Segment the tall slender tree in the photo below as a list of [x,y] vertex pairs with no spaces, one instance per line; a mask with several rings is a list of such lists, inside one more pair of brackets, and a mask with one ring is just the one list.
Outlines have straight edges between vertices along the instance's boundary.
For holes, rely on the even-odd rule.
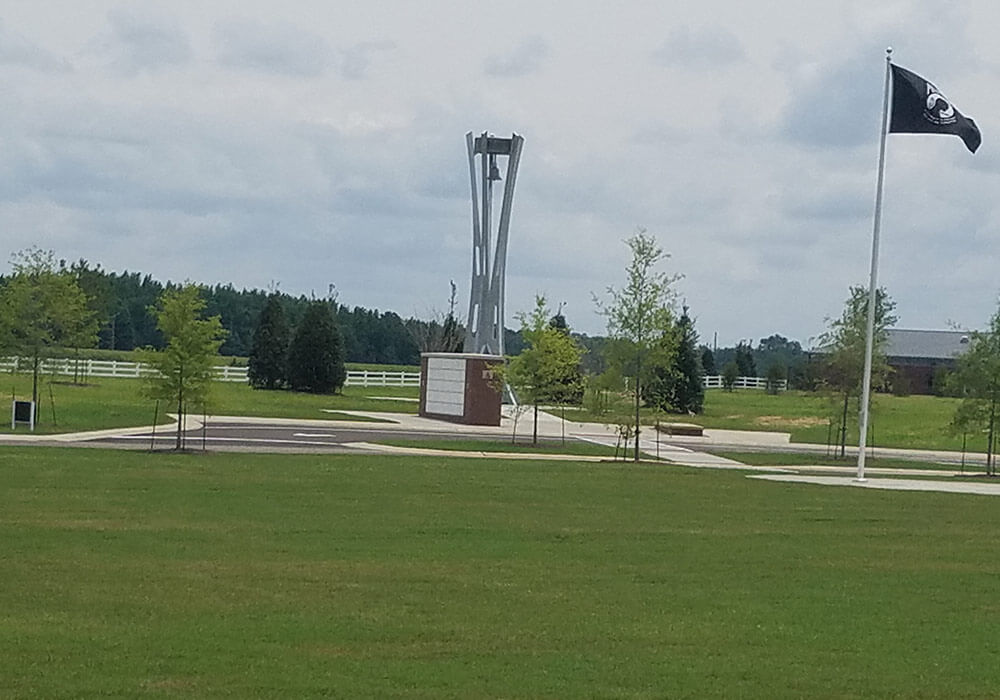
[[174,402],[178,419],[176,431],[175,449],[183,449],[185,420],[191,406],[205,408],[210,394],[216,358],[226,333],[218,316],[202,318],[205,302],[198,287],[191,283],[178,288],[168,288],[161,296],[153,310],[158,328],[167,343],[163,350],[144,349],[140,358],[154,370],[146,379],[145,394],[151,398]]
[[681,275],[670,275],[655,268],[669,257],[646,229],[639,227],[634,235],[625,241],[631,253],[631,260],[626,268],[626,282],[623,288],[608,286],[606,302],[594,297],[598,310],[606,317],[608,332],[614,341],[611,351],[618,362],[622,362],[623,354],[632,358],[634,362],[628,373],[631,377],[634,402],[635,431],[634,436],[634,460],[639,461],[640,415],[643,375],[643,363],[658,342],[662,345],[666,335],[672,332],[675,295],[672,287]]
[[[829,329],[819,336],[819,347],[826,352],[826,382],[842,399],[840,410],[840,437],[841,457],[846,456],[846,439],[850,399],[860,397],[864,369],[867,326],[868,290],[860,286],[851,286],[840,318],[827,320]],[[890,372],[885,352],[889,328],[895,324],[897,318],[894,314],[895,304],[884,288],[878,288],[876,295],[875,320],[872,362],[872,387],[878,388],[884,384]]]
[[287,361],[289,342],[289,328],[285,318],[280,296],[276,293],[270,295],[260,315],[254,334],[248,365],[248,374],[251,385],[255,388],[272,390],[281,388],[285,385],[287,376]]

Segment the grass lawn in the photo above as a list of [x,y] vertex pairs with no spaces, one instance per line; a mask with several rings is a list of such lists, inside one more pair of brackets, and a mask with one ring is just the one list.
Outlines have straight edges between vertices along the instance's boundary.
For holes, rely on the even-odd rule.
[[94,450],[0,448],[0,539],[4,561],[0,600],[0,697],[259,697],[442,698],[881,697],[966,698],[993,696],[1000,685],[996,583],[1000,568],[1000,541],[993,536],[998,502],[990,497],[821,487],[756,481],[737,473],[645,465],[339,456],[173,455]]
[[532,445],[530,441],[520,440],[514,444],[509,439],[501,440],[451,439],[379,439],[378,444],[406,447],[463,451],[514,453],[575,455],[615,457],[615,448],[580,440],[568,439],[564,443],[558,440],[540,440],[537,445]]
[[[744,452],[721,450],[710,450],[714,454],[755,466],[835,466],[853,468],[858,464],[855,456],[844,459],[838,457],[805,453],[780,452],[776,453],[758,452]],[[960,465],[939,463],[928,461],[875,457],[867,456],[866,467],[875,468],[925,470],[929,469],[934,470],[942,469],[958,471]],[[965,464],[965,470],[971,473],[981,472],[985,469],[983,465],[970,461]]]
[[[836,399],[815,393],[792,391],[771,395],[761,391],[733,391],[710,390],[706,393],[705,413],[690,420],[709,428],[790,432],[792,441],[826,444],[830,435],[830,418],[837,410]],[[958,403],[957,399],[929,396],[913,396],[903,397],[879,394],[873,400],[871,419],[874,444],[889,447],[937,448],[960,450],[962,445],[961,436],[952,436],[946,431]],[[856,446],[858,442],[856,415],[851,412],[846,444]],[[968,450],[985,450],[985,439],[977,435],[969,437]],[[852,403],[851,411],[857,410]]]
[[[790,391],[773,395],[758,390],[708,390],[705,395],[704,413],[696,416],[659,415],[660,422],[674,421],[697,424],[707,428],[783,432],[790,433],[792,442],[827,444],[828,440],[839,445],[838,437],[831,432],[830,420],[842,407],[835,398],[812,392]],[[963,438],[949,434],[947,430],[959,401],[951,398],[917,395],[905,397],[878,394],[874,396],[870,423],[874,446],[961,450]],[[856,403],[849,408],[848,445],[858,445]],[[567,410],[567,419],[601,422],[608,420],[584,410]],[[985,452],[985,434],[968,435],[967,450]],[[652,425],[657,418],[653,410],[643,409],[643,423]]]
[[[154,402],[141,396],[142,384],[140,380],[117,378],[92,378],[88,384],[80,385],[60,380],[50,382],[46,377],[40,384],[39,416],[36,433],[74,432],[100,429],[149,425],[154,419]],[[349,417],[344,415],[325,411],[352,410],[416,413],[419,405],[411,399],[419,397],[419,388],[385,387],[347,387],[339,395],[319,395],[280,391],[257,391],[244,384],[229,382],[216,382],[213,386],[213,396],[210,411],[218,415],[253,416],[336,420]],[[0,378],[0,392],[22,399],[31,399],[31,375],[7,373]],[[161,401],[159,409],[160,423],[166,422],[164,414],[173,409]],[[0,433],[10,433],[10,422],[0,422]],[[402,400],[375,400],[371,396],[396,397]],[[17,432],[27,432],[27,426],[19,426]]]

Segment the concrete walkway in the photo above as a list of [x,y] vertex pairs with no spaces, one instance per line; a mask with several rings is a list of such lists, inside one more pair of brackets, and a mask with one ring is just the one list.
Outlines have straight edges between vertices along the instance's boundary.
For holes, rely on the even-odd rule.
[[946,481],[927,479],[887,479],[875,478],[862,481],[849,477],[800,475],[794,474],[748,474],[748,478],[782,482],[814,484],[832,486],[844,486],[869,489],[892,490],[923,491],[1000,496],[1000,483],[982,483],[962,481]]
[[[1000,495],[1000,484],[946,481],[975,471],[969,466],[965,470],[933,469],[921,470],[920,475],[939,479],[885,479],[884,476],[913,476],[913,469],[868,468],[865,473],[874,478],[858,483],[854,478],[855,469],[852,465],[838,466],[809,465],[808,454],[828,454],[826,445],[791,444],[787,433],[706,429],[703,436],[665,436],[647,428],[640,434],[640,451],[646,457],[681,466],[716,469],[733,469],[757,472],[750,477],[788,482],[860,487]],[[376,428],[380,430],[494,437],[498,439],[510,439],[515,427],[514,415],[509,407],[505,407],[500,426],[466,426],[403,413],[337,410],[337,414],[355,415],[359,420],[261,418],[238,416],[209,416],[209,423],[312,426],[319,428]],[[539,411],[537,431],[540,438],[582,440],[612,448],[621,447],[616,428],[608,425],[567,421],[546,411]],[[608,461],[608,457],[394,447],[366,442],[352,442],[345,445],[371,452],[504,459],[534,459],[588,461]],[[0,436],[0,444],[92,445],[102,438],[149,434],[150,426],[49,435],[18,433]],[[708,453],[706,449],[730,449],[738,451],[784,451],[802,453],[801,465],[776,467],[752,466]],[[959,465],[962,455],[956,452],[878,448],[877,455]],[[525,411],[516,419],[516,438],[523,443],[530,440],[534,430],[532,411]],[[198,431],[202,426],[201,416],[187,416],[184,427],[186,431]],[[157,426],[158,436],[172,435],[176,430],[176,424]],[[970,464],[981,456],[965,455]]]

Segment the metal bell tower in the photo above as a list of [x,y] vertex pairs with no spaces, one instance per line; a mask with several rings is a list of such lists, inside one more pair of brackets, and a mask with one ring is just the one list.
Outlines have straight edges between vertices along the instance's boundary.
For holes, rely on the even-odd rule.
[[[470,131],[466,135],[469,163],[472,201],[473,241],[471,293],[464,352],[497,355],[504,355],[504,337],[505,270],[508,235],[515,183],[524,139],[515,133],[509,138],[500,138],[484,132],[477,138]],[[502,196],[498,228],[493,232],[492,216],[494,183],[503,181]],[[499,163],[501,158],[506,158],[506,172],[502,177]]]

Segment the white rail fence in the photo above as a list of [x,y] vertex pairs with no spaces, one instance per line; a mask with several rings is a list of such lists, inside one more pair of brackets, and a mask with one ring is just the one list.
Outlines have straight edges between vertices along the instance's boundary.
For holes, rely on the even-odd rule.
[[[736,378],[732,388],[737,389],[767,389],[769,386],[769,380],[762,377],[745,377],[741,376]],[[722,375],[706,375],[703,380],[703,386],[707,389],[717,389],[725,387]],[[777,380],[776,387],[778,391],[785,391],[787,388],[787,380]]]
[[[41,364],[41,372],[48,375],[69,376],[77,378],[138,378],[152,374],[155,370],[137,362],[91,360],[59,359],[44,359]],[[402,372],[359,370],[348,370],[345,386],[389,386],[418,387],[420,383],[420,372]],[[216,366],[214,370],[217,381],[248,383],[248,367],[232,366]],[[31,361],[23,358],[2,358],[0,362],[0,371],[11,372],[31,372]]]
[[[137,362],[63,359],[46,359],[42,361],[41,370],[43,374],[84,378],[88,377],[137,378],[151,374],[154,370]],[[373,386],[420,387],[420,372],[358,370],[348,370],[345,386]],[[218,381],[248,383],[247,367],[233,366],[216,366],[214,370]],[[23,358],[2,358],[0,362],[0,371],[13,372],[27,372],[31,370],[30,361]],[[735,389],[768,389],[768,379],[760,377],[738,377],[733,385]],[[721,374],[704,376],[703,386],[707,389],[725,388]],[[782,392],[787,389],[787,380],[779,380],[776,388]]]

